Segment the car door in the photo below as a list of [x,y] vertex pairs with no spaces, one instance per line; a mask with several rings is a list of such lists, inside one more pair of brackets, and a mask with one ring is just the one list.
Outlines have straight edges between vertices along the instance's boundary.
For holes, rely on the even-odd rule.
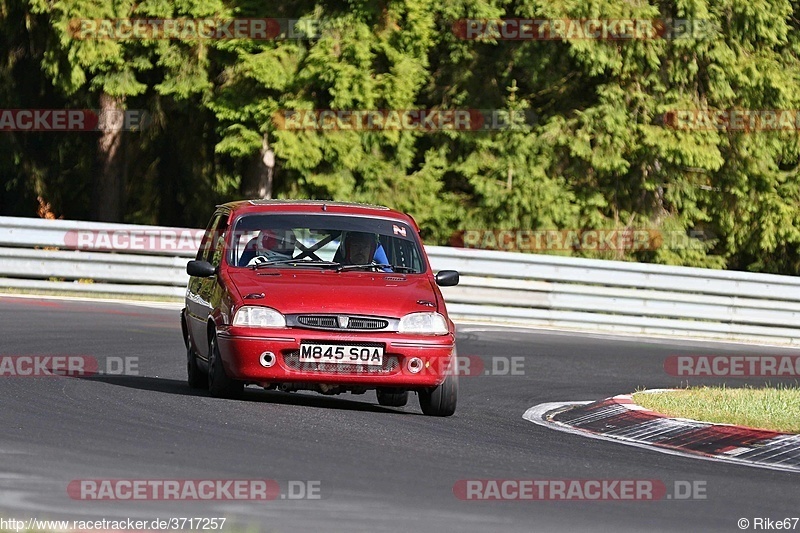
[[[207,360],[208,354],[207,320],[213,311],[212,293],[217,281],[217,275],[208,278],[190,277],[187,289],[186,305],[188,318],[187,325],[195,352],[201,357]],[[210,222],[203,237],[196,259],[206,261],[218,267],[221,252],[215,253],[218,247],[225,248],[220,244],[227,222],[227,213],[219,211],[215,213]]]

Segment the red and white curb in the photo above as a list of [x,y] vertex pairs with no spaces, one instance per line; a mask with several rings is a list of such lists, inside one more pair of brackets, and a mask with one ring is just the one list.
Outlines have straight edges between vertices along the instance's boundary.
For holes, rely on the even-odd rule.
[[634,403],[631,395],[621,395],[595,402],[569,402],[540,404],[527,410],[522,418],[536,424],[557,430],[603,440],[617,442],[664,453],[777,470],[800,472],[800,435],[721,424],[715,424],[685,419],[671,418],[648,410]]

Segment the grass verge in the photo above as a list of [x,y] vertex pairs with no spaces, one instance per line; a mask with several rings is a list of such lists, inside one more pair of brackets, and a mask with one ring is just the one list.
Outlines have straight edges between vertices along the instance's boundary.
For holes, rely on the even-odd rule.
[[650,410],[672,417],[685,418],[707,422],[731,424],[791,433],[800,433],[800,387],[796,385],[762,388],[752,388],[702,387],[651,393],[641,391],[634,394],[633,399],[635,403]]

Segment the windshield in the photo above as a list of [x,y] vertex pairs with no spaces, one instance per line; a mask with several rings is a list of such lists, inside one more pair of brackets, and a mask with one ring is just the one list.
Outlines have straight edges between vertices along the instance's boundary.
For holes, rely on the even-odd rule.
[[413,229],[403,222],[374,218],[321,214],[254,214],[241,216],[235,223],[227,261],[232,266],[246,268],[276,267],[289,268],[330,268],[341,272],[365,270],[384,272],[425,273],[425,263]]

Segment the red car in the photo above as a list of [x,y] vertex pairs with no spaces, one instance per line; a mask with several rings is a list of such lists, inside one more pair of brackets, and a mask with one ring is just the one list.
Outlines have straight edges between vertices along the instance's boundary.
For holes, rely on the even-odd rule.
[[237,397],[247,383],[284,391],[310,390],[328,394],[376,392],[379,405],[404,407],[411,391],[418,393],[421,409],[426,415],[449,416],[455,412],[457,397],[455,326],[448,316],[439,286],[457,285],[459,272],[443,270],[434,275],[420,239],[418,226],[411,217],[385,207],[324,201],[252,200],[219,205],[208,226],[196,258],[186,266],[190,279],[181,321],[187,352],[188,384],[194,388],[208,388],[214,396]]

